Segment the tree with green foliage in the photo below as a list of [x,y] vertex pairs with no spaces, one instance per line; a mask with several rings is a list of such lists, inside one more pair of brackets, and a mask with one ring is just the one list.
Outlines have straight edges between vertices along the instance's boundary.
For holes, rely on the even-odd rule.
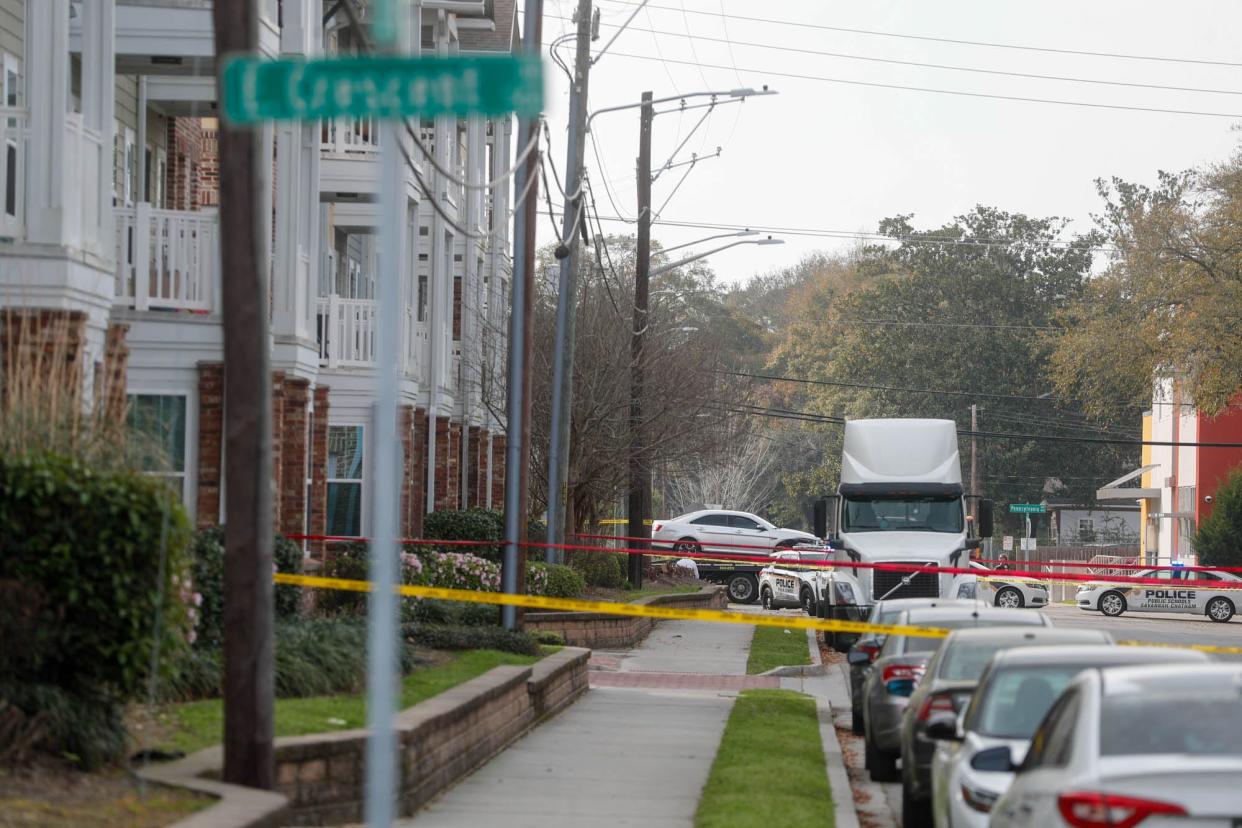
[[1216,493],[1212,513],[1199,523],[1194,539],[1194,546],[1201,565],[1210,566],[1242,566],[1242,468],[1234,468]]

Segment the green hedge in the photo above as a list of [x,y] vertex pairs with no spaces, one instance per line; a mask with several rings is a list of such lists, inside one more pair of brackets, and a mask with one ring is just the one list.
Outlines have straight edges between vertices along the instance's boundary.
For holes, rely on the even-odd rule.
[[40,747],[73,756],[89,767],[116,753],[119,706],[144,688],[155,648],[165,669],[185,645],[192,619],[187,550],[191,534],[179,497],[162,480],[130,470],[96,469],[77,459],[49,452],[0,457],[0,643],[0,677],[0,693],[24,715],[55,718],[67,710],[80,709],[89,722],[50,729]]
[[414,623],[403,625],[403,637],[407,642],[438,650],[491,649],[529,655],[538,654],[538,641],[528,633],[507,630],[494,626],[470,626],[426,625]]
[[[194,590],[201,595],[198,622],[196,626],[195,647],[208,649],[221,646],[223,631],[223,593],[224,527],[210,527],[195,533],[192,551],[192,581]],[[300,545],[280,535],[274,537],[273,556],[278,572],[302,574],[303,555]],[[274,592],[274,603],[276,618],[290,620],[298,618],[301,613],[301,586],[277,585]]]
[[620,588],[626,581],[626,572],[623,560],[624,554],[601,551],[573,551],[569,557],[569,565],[582,574],[587,585],[594,587],[611,588]]
[[498,562],[500,558],[500,550],[496,544],[503,538],[503,516],[499,511],[480,508],[473,508],[464,510],[437,510],[424,517],[423,537],[434,540],[480,541],[486,542],[477,546],[461,544],[448,544],[432,547],[421,545],[412,547],[411,551],[419,552],[433,549],[444,552],[470,553]]
[[545,595],[550,597],[573,598],[582,595],[586,587],[586,582],[582,574],[570,566],[529,562],[527,566],[528,574],[528,581],[542,581],[540,590],[530,589],[532,593]]

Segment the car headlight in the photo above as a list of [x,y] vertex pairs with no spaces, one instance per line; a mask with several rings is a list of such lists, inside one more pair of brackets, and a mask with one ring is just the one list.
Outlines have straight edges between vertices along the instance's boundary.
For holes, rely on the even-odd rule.
[[964,802],[972,809],[983,813],[989,813],[999,798],[999,794],[979,788],[972,788],[962,783],[961,790]]
[[976,598],[977,592],[977,582],[963,582],[958,586],[957,598],[962,599],[972,599]]
[[855,599],[854,591],[850,585],[842,582],[834,582],[834,589],[838,602],[842,604],[855,604]]
[[1048,587],[1044,584],[1039,582],[1027,582],[1024,584],[1027,588],[1040,590],[1047,591]]

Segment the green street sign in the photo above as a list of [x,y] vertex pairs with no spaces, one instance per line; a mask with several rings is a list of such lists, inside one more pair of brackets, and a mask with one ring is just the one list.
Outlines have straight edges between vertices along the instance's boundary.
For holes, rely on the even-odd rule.
[[1009,504],[1009,513],[1028,514],[1044,514],[1047,510],[1045,504]]
[[221,97],[224,116],[237,125],[272,120],[310,120],[343,116],[372,116],[382,118],[448,115],[460,117],[502,115],[512,112],[531,117],[541,112],[543,92],[542,66],[538,55],[490,55],[434,57],[372,56],[329,58],[309,60],[296,58],[270,60],[248,57],[231,58],[223,69]]

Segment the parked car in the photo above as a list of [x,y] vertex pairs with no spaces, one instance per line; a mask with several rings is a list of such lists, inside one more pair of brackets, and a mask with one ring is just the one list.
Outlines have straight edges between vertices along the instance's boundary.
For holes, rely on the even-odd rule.
[[[1157,579],[1169,583],[1157,585],[1096,581],[1084,583],[1078,589],[1076,597],[1078,609],[1100,612],[1113,618],[1128,611],[1176,613],[1204,615],[1216,622],[1227,622],[1234,616],[1238,601],[1242,599],[1242,577],[1228,572],[1183,571],[1166,569],[1158,570],[1138,571],[1134,577]],[[1224,588],[1212,588],[1214,581],[1223,584]]]
[[[936,742],[928,733],[928,727],[941,719],[953,723],[969,702],[987,663],[998,651],[1023,646],[1112,643],[1112,637],[1104,631],[1094,630],[993,628],[959,629],[951,632],[927,663],[923,679],[916,685],[903,715],[900,732],[903,828],[920,828],[931,825],[931,761]],[[992,609],[996,613],[1011,613],[1020,617],[1029,617],[1033,614],[1010,610]]]
[[796,607],[800,607],[809,614],[815,615],[816,597],[821,581],[831,572],[828,566],[832,560],[832,553],[824,550],[812,550],[793,549],[772,552],[771,562],[760,571],[759,580],[760,600],[763,608],[769,610]]
[[[790,549],[802,544],[820,545],[820,541],[812,534],[798,530],[779,528],[754,514],[727,510],[701,510],[667,520],[654,521],[652,527],[652,549],[692,555],[701,552],[725,553],[731,556],[741,556],[743,560],[695,560],[699,577],[710,582],[726,585],[730,602],[749,604],[759,600],[759,574],[769,555],[774,549]],[[744,557],[755,557],[755,562],[746,561]]]
[[978,573],[971,575],[961,574],[955,580],[952,594],[959,598],[981,600],[993,606],[1009,608],[1042,607],[1048,604],[1048,586],[1038,581],[1009,579],[1002,570],[998,572],[972,560],[968,568]]
[[[1091,669],[1081,672],[1062,693],[1032,736],[1030,747],[1016,772],[1010,787],[993,808],[992,828],[1025,828],[1105,826],[1236,826],[1242,822],[1242,665],[1208,664]],[[999,747],[998,765],[1008,758]]]
[[679,554],[709,551],[753,555],[766,558],[773,549],[793,547],[801,543],[819,544],[820,540],[810,533],[799,530],[779,528],[759,516],[745,512],[726,510],[700,510],[667,520],[652,522],[652,546],[656,549],[667,549]]
[[1004,764],[1022,761],[1033,733],[1057,697],[1081,670],[1096,667],[1170,663],[1202,664],[1211,660],[1206,654],[1195,650],[1148,647],[1087,645],[1081,646],[1036,646],[1000,651],[990,661],[959,724],[942,720],[928,727],[928,735],[938,740],[932,762],[933,815],[936,828],[986,828],[992,807],[1013,780],[1007,767],[997,768],[996,756],[1004,756]]
[[[851,719],[852,731],[859,735],[864,734],[863,703],[863,686],[867,670],[878,655],[886,637],[876,633],[865,633],[849,648],[848,655],[852,715]],[[892,625],[903,611],[941,606],[945,607],[958,606],[979,607],[980,603],[972,600],[966,601],[936,598],[908,598],[879,601],[872,605],[870,613],[865,620],[869,624]]]
[[[895,781],[898,777],[896,763],[901,753],[901,733],[903,714],[928,661],[944,639],[907,635],[889,635],[883,645],[878,657],[867,672],[862,692],[865,739],[865,765],[874,781]],[[1025,613],[1012,610],[966,605],[904,610],[893,623],[900,625],[912,625],[954,630],[970,627],[1019,626],[1027,627],[1050,626],[1050,620],[1041,613]]]

